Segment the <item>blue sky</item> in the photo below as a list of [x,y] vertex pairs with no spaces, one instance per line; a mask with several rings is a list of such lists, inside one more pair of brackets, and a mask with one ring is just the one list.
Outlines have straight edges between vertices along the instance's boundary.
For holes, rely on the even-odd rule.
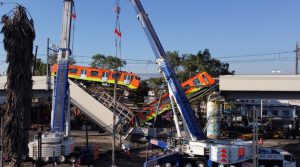
[[[296,42],[300,40],[300,14],[299,10],[300,1],[294,0],[283,1],[279,0],[250,0],[246,1],[236,0],[215,0],[211,1],[197,0],[141,0],[166,51],[175,49],[181,53],[195,53],[206,48],[210,50],[213,57],[230,63],[230,70],[235,70],[237,74],[270,74],[274,70],[280,70],[282,74],[294,73],[295,55],[294,51]],[[115,15],[113,11],[115,0],[75,0],[75,5],[77,16],[75,24],[74,48],[73,53],[76,61],[85,65],[90,62],[92,54],[101,53],[107,55],[115,55],[114,36]],[[63,0],[2,0],[2,2],[18,2],[26,7],[35,21],[36,37],[35,44],[39,46],[39,58],[45,59],[47,36],[54,43],[59,44]],[[154,56],[146,37],[129,0],[121,0],[122,58],[131,59],[154,60]],[[128,61],[125,70],[140,73],[158,73],[156,65],[143,62]],[[0,9],[0,16],[13,9],[14,5],[2,5]],[[0,64],[5,58],[5,52],[1,46],[0,51]],[[1,63],[0,72],[5,71],[6,65]],[[1,33],[0,39],[4,38]]]

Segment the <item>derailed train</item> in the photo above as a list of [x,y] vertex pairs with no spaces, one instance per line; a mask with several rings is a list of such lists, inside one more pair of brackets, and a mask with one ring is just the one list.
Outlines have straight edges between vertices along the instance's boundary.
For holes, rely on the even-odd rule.
[[[127,87],[130,89],[136,89],[139,87],[140,83],[140,78],[137,74],[129,72],[123,71],[118,71],[119,75],[116,75],[116,71],[108,70],[109,69],[104,69],[89,67],[73,65],[69,65],[68,73],[68,77],[73,79],[80,80],[96,82],[107,84],[114,84],[115,80],[115,77],[117,77],[118,82],[117,84]],[[51,70],[51,74],[55,76],[57,72],[57,64],[54,64]]]

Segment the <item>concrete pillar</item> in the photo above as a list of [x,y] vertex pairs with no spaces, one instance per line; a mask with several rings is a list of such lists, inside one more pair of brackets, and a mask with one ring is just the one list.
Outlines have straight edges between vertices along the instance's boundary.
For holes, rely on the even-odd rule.
[[216,101],[208,101],[207,104],[207,138],[214,139],[218,139],[220,136],[220,112],[218,104]]

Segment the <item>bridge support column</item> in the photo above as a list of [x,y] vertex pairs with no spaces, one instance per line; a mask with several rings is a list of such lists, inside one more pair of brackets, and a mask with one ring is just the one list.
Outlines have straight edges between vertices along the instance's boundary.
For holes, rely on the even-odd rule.
[[[207,105],[207,138],[214,139],[218,139],[220,136],[220,114],[219,105],[216,99],[216,96],[212,95],[211,95],[208,100]],[[214,96],[215,98],[212,97]]]

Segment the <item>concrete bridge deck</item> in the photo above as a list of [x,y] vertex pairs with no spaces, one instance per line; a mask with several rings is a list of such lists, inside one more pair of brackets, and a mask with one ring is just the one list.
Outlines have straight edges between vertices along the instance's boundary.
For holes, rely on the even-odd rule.
[[[52,92],[53,86],[54,77],[51,77],[51,79],[52,83],[51,81],[48,87],[47,80],[47,76],[33,76],[33,96],[36,97],[50,97],[52,96]],[[6,96],[6,88],[7,76],[0,76],[0,96]]]
[[300,75],[224,75],[219,77],[219,86],[222,96],[223,94],[226,98],[239,99],[300,99]]
[[[219,86],[222,96],[223,94],[226,98],[239,99],[300,99],[300,75],[222,75],[219,79]],[[54,78],[51,76],[51,83],[48,87],[47,80],[47,76],[33,76],[33,82],[34,97],[52,97],[52,91]],[[6,94],[5,88],[6,80],[6,76],[0,76],[0,96],[5,96]]]

